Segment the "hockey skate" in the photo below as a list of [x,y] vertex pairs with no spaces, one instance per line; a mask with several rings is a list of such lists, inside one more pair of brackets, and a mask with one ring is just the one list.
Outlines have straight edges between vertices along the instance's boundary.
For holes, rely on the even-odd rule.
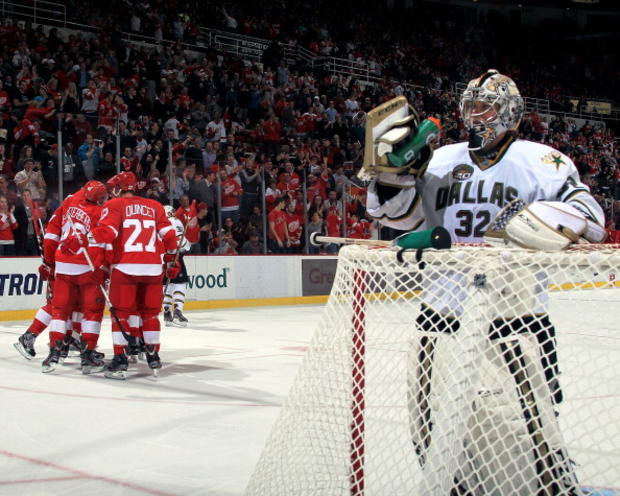
[[149,366],[152,370],[155,377],[159,376],[158,375],[158,371],[162,366],[158,353],[155,349],[155,345],[146,345],[146,356],[147,362]]
[[115,354],[113,358],[105,369],[104,376],[111,379],[124,380],[126,379],[126,372],[128,368],[128,360],[126,354],[118,355]]
[[173,317],[173,322],[172,320],[173,325],[180,327],[187,327],[188,323],[188,319],[185,317],[180,309],[175,309]]
[[18,340],[14,345],[17,351],[26,359],[31,360],[36,354],[34,348],[34,344],[36,337],[33,333],[27,331],[19,337]]
[[70,348],[72,343],[72,336],[68,335],[63,339],[59,357],[59,364],[64,364],[65,359],[68,357]]
[[[82,357],[84,352],[87,351],[87,344],[79,340],[74,340],[73,345],[78,346],[79,346],[79,351],[80,357]],[[96,350],[97,349],[94,349],[90,351],[92,358],[96,360],[102,360],[105,358],[105,354]]]
[[105,365],[103,359],[99,356],[104,355],[93,350],[88,350],[86,349],[81,352],[81,362],[82,374],[87,375],[92,373],[96,373],[104,371]]
[[79,337],[78,338],[71,336],[70,340],[69,353],[73,356],[81,356],[82,350],[84,346],[84,345]]
[[56,341],[55,346],[51,347],[48,356],[42,363],[42,373],[49,373],[54,371],[59,363],[59,360],[63,343],[64,342],[60,341]]
[[164,310],[164,322],[166,326],[172,325],[173,323],[173,317],[172,312],[168,309],[169,310]]
[[128,361],[132,363],[136,363],[140,360],[145,361],[144,352],[145,354],[143,338],[130,336],[126,349],[127,351]]

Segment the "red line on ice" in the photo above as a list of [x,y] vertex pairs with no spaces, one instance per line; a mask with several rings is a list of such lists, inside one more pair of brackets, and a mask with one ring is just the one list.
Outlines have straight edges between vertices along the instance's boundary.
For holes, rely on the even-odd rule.
[[169,400],[156,400],[145,398],[124,398],[105,396],[100,396],[72,393],[68,393],[52,391],[46,391],[6,386],[0,386],[0,390],[3,390],[45,395],[59,396],[100,400],[120,401],[136,403],[145,402],[149,403],[170,404],[178,404],[200,406],[210,405],[217,406],[261,407],[279,407],[279,404],[265,403],[253,403],[238,401],[240,402],[230,401],[191,401]]
[[[21,455],[15,453],[0,449],[0,454],[10,458],[22,460],[34,464],[52,468],[77,475],[80,478],[85,478],[93,480],[98,480],[112,484],[121,486],[136,490],[146,494],[157,496],[174,496],[173,494],[148,488],[143,486],[104,476],[95,475],[82,471],[73,469],[49,462]],[[36,480],[32,480],[32,482],[39,482]]]
[[80,476],[67,476],[65,477],[46,478],[36,479],[30,479],[12,480],[0,481],[0,485],[11,485],[15,484],[36,483],[51,482],[73,480],[87,479],[86,477]]

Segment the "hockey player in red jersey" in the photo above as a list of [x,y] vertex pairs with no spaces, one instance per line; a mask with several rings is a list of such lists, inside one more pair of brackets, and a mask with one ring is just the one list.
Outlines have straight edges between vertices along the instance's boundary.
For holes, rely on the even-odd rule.
[[[44,262],[40,265],[38,270],[40,279],[47,283],[45,298],[45,303],[37,312],[27,331],[20,335],[14,346],[24,358],[31,360],[36,354],[34,347],[35,340],[49,325],[52,319],[52,299],[54,283],[54,265],[52,260],[52,266],[48,265]],[[79,306],[73,303],[77,310],[72,313],[71,318],[67,323],[67,331],[71,330],[72,333],[67,332],[60,355],[59,363],[61,363],[68,354],[71,345],[80,351],[81,347],[80,338],[82,314],[79,310]],[[47,237],[58,243],[59,238],[56,234],[51,234]],[[41,252],[43,255],[43,243],[41,240]],[[61,212],[60,206],[55,214]],[[41,233],[42,240],[44,233]]]
[[77,239],[85,237],[98,220],[101,213],[101,206],[107,197],[106,187],[98,181],[90,181],[74,195],[66,199],[49,222],[44,243],[44,258],[48,266],[55,265],[54,293],[52,299],[52,318],[50,324],[50,351],[48,357],[42,363],[44,373],[52,372],[59,362],[65,337],[67,333],[67,323],[77,301],[83,314],[82,329],[82,338],[84,345],[82,356],[82,371],[86,374],[103,370],[102,356],[95,351],[100,329],[104,305],[104,301],[100,286],[105,281],[105,272],[100,268],[92,271],[85,256],[84,251]]
[[[137,183],[135,175],[130,172],[122,172],[117,175],[115,189],[120,195],[107,202],[97,225],[91,232],[90,250],[94,259],[101,259],[97,247],[106,246],[106,252],[111,255],[110,298],[116,318],[112,320],[114,359],[106,366],[105,377],[117,379],[125,379],[128,362],[126,351],[127,341],[124,335],[130,329],[129,317],[138,313],[141,317],[149,367],[154,370],[162,367],[159,356],[160,338],[160,324],[158,316],[163,301],[162,280],[162,246],[170,255],[164,257],[164,261],[173,260],[177,244],[176,234],[167,217],[161,204],[153,200],[134,196]],[[168,277],[175,276],[176,267],[170,267]]]
[[39,275],[40,279],[47,282],[46,300],[45,305],[38,310],[32,322],[25,333],[19,336],[18,340],[14,345],[21,355],[30,360],[36,355],[34,344],[37,337],[47,328],[51,321],[52,317],[52,305],[53,283],[54,279],[53,268],[43,263],[39,266]]

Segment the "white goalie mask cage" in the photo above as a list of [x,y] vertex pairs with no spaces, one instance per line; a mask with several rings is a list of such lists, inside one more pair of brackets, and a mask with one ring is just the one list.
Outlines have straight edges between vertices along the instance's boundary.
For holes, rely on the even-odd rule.
[[522,118],[524,110],[524,102],[514,81],[507,76],[500,74],[496,69],[490,69],[484,74],[469,82],[460,99],[460,109],[464,125],[469,132],[469,149],[473,151],[483,149],[508,131],[516,130]]
[[169,205],[165,205],[164,208],[165,213],[167,218],[171,219],[175,217],[175,211],[173,207]]

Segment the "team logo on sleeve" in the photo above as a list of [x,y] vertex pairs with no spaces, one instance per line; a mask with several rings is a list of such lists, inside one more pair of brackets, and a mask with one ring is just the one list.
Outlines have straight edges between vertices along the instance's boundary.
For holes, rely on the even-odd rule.
[[556,165],[556,170],[559,169],[560,165],[566,165],[566,163],[563,159],[561,152],[553,151],[541,157],[541,162],[544,164]]
[[468,179],[473,175],[474,169],[471,165],[465,164],[459,164],[454,168],[452,172],[452,176],[455,180],[460,181],[464,181]]

